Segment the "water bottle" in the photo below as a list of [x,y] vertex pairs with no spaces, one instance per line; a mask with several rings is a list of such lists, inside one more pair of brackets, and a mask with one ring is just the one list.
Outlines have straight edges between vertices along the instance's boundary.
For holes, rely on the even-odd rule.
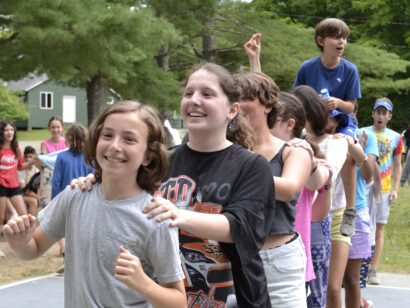
[[330,96],[328,90],[329,89],[324,88],[326,89],[322,89],[320,92],[323,100],[327,100]]

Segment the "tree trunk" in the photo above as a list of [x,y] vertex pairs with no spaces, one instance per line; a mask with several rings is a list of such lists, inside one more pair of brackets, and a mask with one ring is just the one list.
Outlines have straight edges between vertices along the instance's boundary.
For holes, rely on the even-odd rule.
[[167,43],[166,42],[163,46],[162,44],[159,54],[154,57],[156,58],[158,67],[159,67],[165,71],[168,71],[169,69],[169,56],[168,58],[169,44]]
[[87,103],[88,119],[88,125],[90,125],[94,119],[98,117],[107,106],[106,101],[107,103],[107,89],[108,89],[107,85],[100,75],[96,75],[87,83],[87,87],[86,89],[87,93],[87,97],[88,105]]
[[214,30],[214,20],[206,20],[204,24],[204,26],[210,26],[211,30],[209,34],[202,35],[203,53],[203,59],[206,61],[211,62],[215,62],[216,58],[216,40]]

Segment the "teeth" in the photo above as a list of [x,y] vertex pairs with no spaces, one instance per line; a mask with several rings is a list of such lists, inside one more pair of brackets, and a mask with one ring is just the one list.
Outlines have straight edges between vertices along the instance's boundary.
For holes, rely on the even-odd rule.
[[199,117],[203,116],[203,114],[195,112],[191,112],[190,114],[189,112],[189,116]]
[[121,162],[124,160],[113,158],[106,157],[108,158],[106,159],[112,162]]

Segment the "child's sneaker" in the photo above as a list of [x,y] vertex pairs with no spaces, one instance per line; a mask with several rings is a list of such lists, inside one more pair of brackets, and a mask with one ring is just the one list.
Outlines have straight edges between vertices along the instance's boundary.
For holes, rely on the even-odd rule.
[[373,306],[373,304],[371,300],[367,300],[363,298],[362,297],[363,305],[359,308],[372,308]]
[[377,273],[375,269],[371,268],[370,267],[368,274],[368,279],[367,283],[370,285],[380,285],[380,281],[378,277],[377,278]]
[[349,237],[353,235],[355,230],[356,213],[356,209],[346,209],[343,214],[343,220],[340,229],[340,233],[344,236]]
[[0,258],[2,258],[6,257],[5,253],[3,252],[1,248],[0,249]]

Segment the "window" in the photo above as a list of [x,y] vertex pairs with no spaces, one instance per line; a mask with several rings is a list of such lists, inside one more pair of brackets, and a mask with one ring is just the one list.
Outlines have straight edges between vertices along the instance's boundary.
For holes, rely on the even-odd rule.
[[40,92],[40,109],[53,109],[53,93],[51,92]]

